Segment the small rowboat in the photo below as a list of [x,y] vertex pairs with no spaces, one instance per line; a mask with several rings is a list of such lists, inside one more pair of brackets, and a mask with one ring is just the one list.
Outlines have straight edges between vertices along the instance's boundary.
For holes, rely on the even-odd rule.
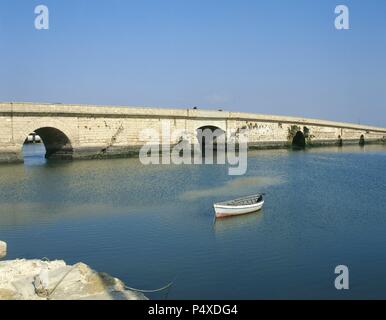
[[214,204],[214,208],[216,216],[216,218],[220,218],[232,216],[245,214],[255,212],[261,209],[264,205],[263,194],[257,194],[255,195],[247,196],[233,200],[217,203]]

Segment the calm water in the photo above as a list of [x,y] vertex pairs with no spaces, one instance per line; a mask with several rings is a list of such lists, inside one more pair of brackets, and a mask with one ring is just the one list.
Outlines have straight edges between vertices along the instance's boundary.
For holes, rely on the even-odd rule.
[[[128,285],[143,288],[157,288],[174,279],[175,283],[168,298],[233,299],[286,298],[386,298],[386,146],[376,146],[314,149],[302,153],[286,150],[250,152],[247,175],[240,177],[227,176],[227,166],[142,166],[137,159],[69,162],[47,162],[36,155],[29,145],[26,150],[26,164],[0,166],[0,239],[9,242],[9,257],[63,259],[70,263],[83,261],[97,270],[107,272],[124,280]],[[263,212],[216,222],[213,226],[212,202],[259,191],[266,192],[266,203]],[[338,292],[334,287],[334,267],[341,263],[350,267],[350,291]],[[150,298],[163,298],[163,294],[153,294]]]

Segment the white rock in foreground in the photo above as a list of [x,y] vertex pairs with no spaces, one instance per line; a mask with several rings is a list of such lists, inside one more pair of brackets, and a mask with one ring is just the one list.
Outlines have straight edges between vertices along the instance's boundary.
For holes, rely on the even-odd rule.
[[56,261],[28,260],[0,261],[0,300],[109,300],[144,300],[148,299],[142,293],[126,290],[123,282],[104,273],[99,273],[93,270],[87,265],[80,263],[70,266],[60,260]]
[[6,242],[0,241],[0,259],[6,256],[7,252],[7,246]]

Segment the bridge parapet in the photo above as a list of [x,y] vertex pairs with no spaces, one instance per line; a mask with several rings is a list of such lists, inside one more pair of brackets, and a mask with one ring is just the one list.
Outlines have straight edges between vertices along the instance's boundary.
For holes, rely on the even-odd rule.
[[163,118],[216,119],[242,121],[252,121],[312,125],[328,127],[334,127],[361,130],[369,130],[373,131],[386,132],[386,128],[382,128],[373,126],[308,118],[288,116],[248,113],[219,111],[206,110],[153,108],[149,107],[113,106],[82,105],[70,104],[48,104],[26,103],[9,103],[0,103],[0,115],[31,115],[50,116],[105,117],[109,118],[144,117],[152,118],[156,117]]

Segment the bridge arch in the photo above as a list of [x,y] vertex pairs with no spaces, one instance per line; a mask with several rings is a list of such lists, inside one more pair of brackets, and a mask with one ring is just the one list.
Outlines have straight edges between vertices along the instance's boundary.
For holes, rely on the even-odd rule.
[[305,148],[306,144],[306,141],[304,133],[301,131],[297,131],[292,140],[292,146],[295,148]]
[[[23,130],[19,130],[15,136],[15,143],[22,149],[27,137],[32,133],[36,133],[41,139],[45,147],[45,158],[50,159],[60,159],[69,160],[73,159],[74,148],[77,142],[76,137],[77,137],[76,128],[65,124],[61,121],[54,119],[41,118],[41,119],[31,120],[24,124]],[[20,154],[24,154],[22,150]],[[74,126],[77,124],[74,121]]]
[[205,153],[205,150],[209,149],[216,150],[219,146],[220,142],[223,143],[225,148],[226,136],[226,132],[222,129],[219,127],[212,125],[205,125],[196,129],[196,137],[203,153]]
[[71,160],[73,153],[73,148],[71,142],[69,138],[65,133],[58,129],[51,127],[42,127],[32,131],[37,134],[41,139],[45,147],[46,152],[45,154],[45,158],[50,159],[58,159]]
[[360,137],[359,141],[359,145],[363,146],[364,144],[365,146],[365,136],[362,134]]
[[343,140],[341,136],[342,135],[338,135],[337,145],[339,146],[343,146]]

